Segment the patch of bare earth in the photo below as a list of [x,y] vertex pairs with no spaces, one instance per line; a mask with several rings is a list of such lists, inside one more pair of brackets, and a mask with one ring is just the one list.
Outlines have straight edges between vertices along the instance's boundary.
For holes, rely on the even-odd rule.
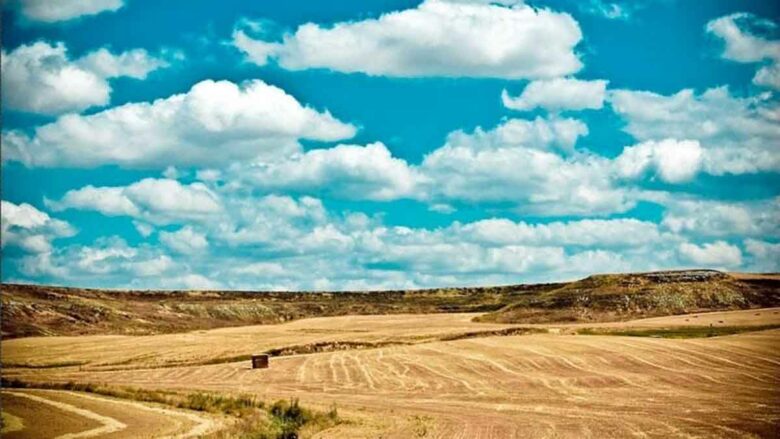
[[203,415],[181,410],[174,410],[153,405],[77,392],[34,389],[13,389],[2,391],[3,410],[22,420],[24,426],[21,430],[2,435],[11,438],[42,438],[64,437],[81,438],[94,437],[119,439],[126,438],[188,438],[200,437],[219,428],[219,422]]
[[47,404],[36,399],[27,398],[24,394],[15,393],[4,391],[0,395],[3,412],[17,418],[20,422],[19,428],[8,431],[3,431],[2,437],[9,439],[28,439],[51,438],[61,435],[74,434],[102,427],[100,422],[77,413]]

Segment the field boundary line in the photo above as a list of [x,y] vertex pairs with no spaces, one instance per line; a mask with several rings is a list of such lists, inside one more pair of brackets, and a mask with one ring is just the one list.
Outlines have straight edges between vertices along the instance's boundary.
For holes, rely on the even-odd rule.
[[98,422],[103,426],[77,433],[71,433],[63,435],[57,437],[57,439],[74,439],[91,437],[111,433],[125,429],[127,425],[113,418],[101,415],[86,409],[82,409],[66,403],[55,401],[39,396],[17,391],[3,391],[9,394],[20,397],[25,398],[41,403],[50,405],[58,408]]
[[186,438],[203,436],[213,430],[215,426],[215,422],[209,418],[200,416],[194,413],[189,413],[182,410],[176,410],[153,406],[134,401],[111,397],[90,395],[83,392],[67,391],[62,392],[83,398],[103,402],[108,401],[117,404],[129,406],[143,410],[149,411],[175,417],[183,417],[196,424],[196,425],[187,432],[178,435],[168,436],[162,439],[173,438]]

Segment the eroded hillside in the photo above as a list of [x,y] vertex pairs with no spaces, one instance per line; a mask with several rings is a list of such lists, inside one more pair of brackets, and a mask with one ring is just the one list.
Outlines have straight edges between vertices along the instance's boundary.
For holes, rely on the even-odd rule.
[[256,324],[272,324],[309,317],[412,313],[481,312],[495,311],[515,302],[521,295],[559,288],[562,284],[523,285],[479,288],[461,288],[409,291],[344,292],[230,292],[208,291],[114,291],[27,285],[5,284],[2,288],[2,335],[6,338],[42,335],[127,334],[153,334]]
[[729,274],[707,270],[683,271],[593,276],[570,283],[439,289],[410,291],[347,292],[230,292],[208,291],[113,291],[10,284],[2,286],[2,336],[8,338],[41,335],[114,334],[152,334],[245,325],[277,323],[309,317],[410,313],[487,312],[478,320],[505,323],[532,323],[610,321],[693,312],[780,306],[780,276]]
[[501,309],[479,317],[480,321],[507,323],[596,322],[612,321],[697,312],[772,307],[780,305],[780,276],[770,275],[729,274],[711,270],[688,270],[645,273],[596,275],[563,285],[559,288],[520,296],[516,302]]

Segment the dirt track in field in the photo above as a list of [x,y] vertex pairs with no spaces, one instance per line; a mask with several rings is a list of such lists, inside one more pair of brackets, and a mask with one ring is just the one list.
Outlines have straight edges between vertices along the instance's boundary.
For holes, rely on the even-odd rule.
[[58,437],[64,438],[111,438],[115,439],[132,438],[194,438],[219,428],[219,424],[212,419],[192,412],[163,408],[140,403],[82,393],[50,390],[15,389],[2,391],[3,411],[21,420],[22,429],[2,434],[5,439],[38,439]]
[[[681,340],[627,337],[554,334],[490,337],[273,358],[269,370],[251,370],[247,361],[212,365],[103,371],[74,368],[10,369],[3,375],[31,380],[92,382],[155,389],[211,390],[228,393],[253,393],[267,399],[299,397],[304,405],[324,407],[337,403],[340,413],[356,421],[321,433],[320,437],[372,437],[493,438],[516,437],[777,437],[780,421],[780,329],[722,337]],[[150,352],[160,356],[224,355],[228,352],[240,352],[242,345],[272,346],[327,338],[385,340],[400,337],[407,339],[508,326],[470,323],[471,315],[438,315],[434,316],[355,316],[304,320],[272,327],[250,327],[148,337],[128,337],[137,340],[136,351],[123,353],[131,357]],[[735,312],[668,317],[600,326],[639,327],[664,327],[682,325],[766,325],[780,322],[777,308]],[[81,344],[74,346],[71,358],[86,360],[102,350],[112,355],[130,347],[128,340],[111,337],[81,337],[94,343],[88,350]],[[11,340],[15,343],[55,342],[56,338]],[[186,335],[187,346],[177,346]]]

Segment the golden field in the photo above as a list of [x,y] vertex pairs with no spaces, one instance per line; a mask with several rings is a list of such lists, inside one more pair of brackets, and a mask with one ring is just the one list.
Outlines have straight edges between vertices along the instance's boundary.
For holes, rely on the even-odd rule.
[[[476,314],[348,316],[305,319],[283,324],[251,326],[145,336],[29,337],[2,342],[3,378],[31,383],[96,383],[103,386],[173,392],[203,391],[222,395],[252,395],[264,401],[298,398],[303,406],[324,410],[336,406],[341,422],[304,433],[314,437],[453,438],[558,437],[776,437],[780,415],[780,329],[767,329],[780,324],[780,308],[681,315],[623,322],[520,325],[475,323]],[[69,412],[57,434],[106,428],[99,420],[43,402],[40,398],[65,404],[125,425],[122,429],[100,432],[94,437],[143,437],[215,435],[233,421],[228,417],[131,401],[97,401],[108,397],[48,390],[4,389],[4,411],[26,426],[43,411]],[[650,331],[685,328],[709,329],[714,328],[741,328],[732,335],[682,339],[612,335],[582,335],[596,331]],[[294,349],[272,359],[270,369],[252,370],[243,355],[293,346],[304,352],[307,345],[320,345],[323,351],[296,355]],[[33,437],[29,428],[7,433],[4,437]],[[528,330],[513,335],[505,329],[522,327]],[[18,394],[32,394],[37,400]]]

